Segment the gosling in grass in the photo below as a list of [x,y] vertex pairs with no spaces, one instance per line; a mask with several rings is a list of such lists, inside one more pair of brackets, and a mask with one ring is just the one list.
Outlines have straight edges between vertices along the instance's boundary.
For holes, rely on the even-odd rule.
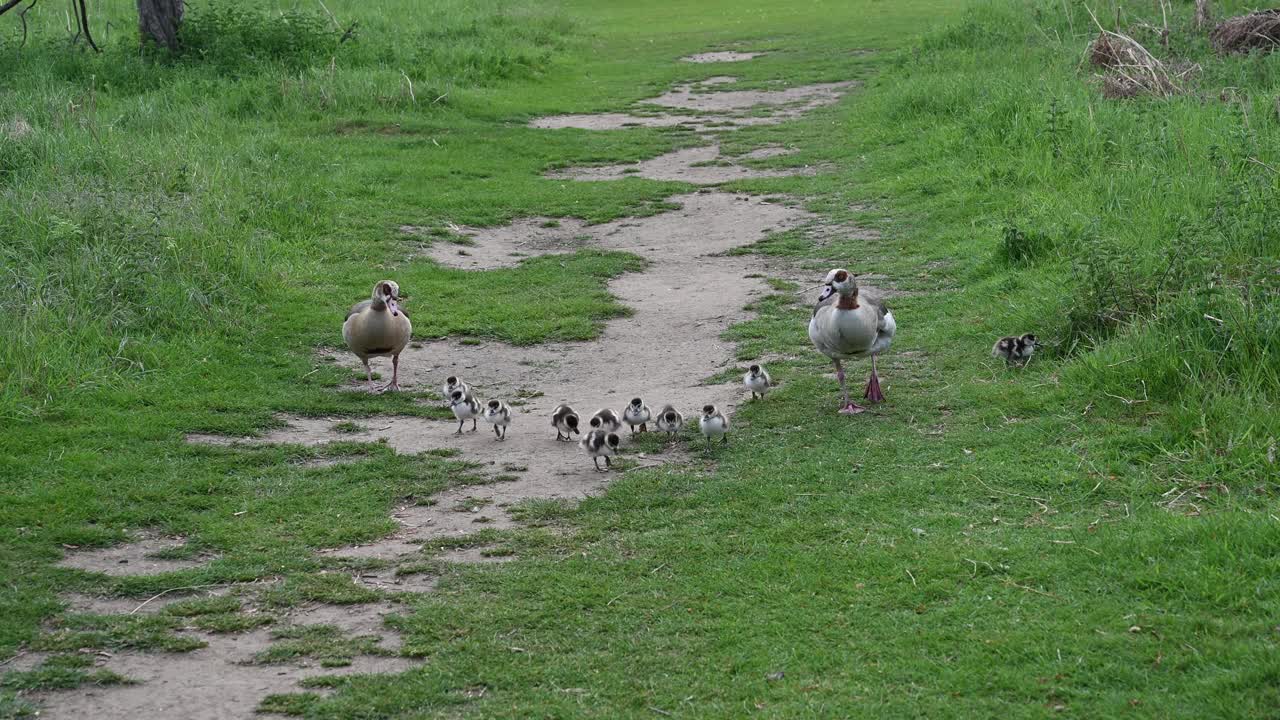
[[660,410],[656,420],[656,426],[659,432],[667,432],[668,438],[672,438],[682,430],[684,420],[682,414],[677,411],[673,405],[667,404]]
[[991,353],[994,358],[1003,359],[1010,365],[1025,365],[1031,358],[1036,348],[1040,346],[1037,336],[1029,332],[1020,336],[1009,336],[1001,338],[994,345]]
[[446,380],[442,390],[442,394],[446,401],[450,403],[454,391],[459,390],[463,392],[464,396],[471,397],[473,392],[471,386],[465,382],[458,376],[449,376]]
[[624,410],[622,416],[624,422],[630,426],[633,436],[638,425],[640,432],[647,432],[646,425],[652,416],[649,407],[643,403],[641,398],[637,397],[632,399],[628,406]]
[[462,434],[465,420],[470,419],[474,422],[472,432],[477,431],[477,419],[482,413],[482,407],[479,401],[459,390],[454,390],[451,396],[450,408],[455,416],[459,421],[459,429],[453,434]]
[[345,317],[343,328],[343,337],[350,350],[360,359],[366,371],[366,382],[372,382],[372,373],[369,361],[371,357],[392,357],[393,375],[390,383],[378,390],[382,392],[398,391],[398,368],[399,356],[411,339],[412,326],[408,316],[399,306],[400,293],[398,284],[390,280],[383,280],[374,285],[371,298],[352,306]]
[[604,430],[608,432],[615,432],[619,430],[621,426],[621,421],[617,412],[611,409],[599,409],[589,420],[590,427],[594,430]]
[[713,405],[709,404],[703,407],[703,411],[699,422],[700,430],[706,439],[708,447],[713,439],[718,439],[727,444],[727,434],[729,430],[729,422],[726,416]]
[[766,370],[760,365],[754,364],[749,367],[749,371],[743,376],[743,382],[745,387],[752,392],[752,398],[764,398],[772,386],[771,378]]
[[[580,440],[580,446],[593,460],[597,472],[607,472],[611,467],[611,456],[616,455],[620,444],[620,436],[613,432],[608,432],[604,430],[593,430]],[[602,470],[599,464],[599,460],[602,456],[605,461],[605,466]]]
[[580,434],[579,428],[580,420],[579,416],[569,405],[559,405],[553,411],[551,424],[557,431],[557,441],[571,441],[573,434]]
[[493,399],[488,401],[484,413],[484,419],[493,425],[494,431],[499,441],[504,441],[507,430],[513,420],[510,408],[504,401]]

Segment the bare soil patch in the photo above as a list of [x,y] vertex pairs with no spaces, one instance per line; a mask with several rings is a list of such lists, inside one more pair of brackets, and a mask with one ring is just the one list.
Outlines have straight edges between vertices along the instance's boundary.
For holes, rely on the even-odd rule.
[[[635,163],[602,166],[576,167],[550,171],[544,175],[551,178],[590,181],[620,180],[629,177],[639,177],[656,180],[684,182],[701,185],[712,185],[740,180],[816,174],[817,169],[813,167],[793,168],[776,170],[753,168],[737,164],[721,156],[719,145],[711,145],[677,150],[648,160]],[[781,153],[762,157],[771,157]]]
[[691,55],[681,58],[682,61],[699,64],[741,62],[768,54],[764,52],[715,51],[714,51]]
[[439,556],[445,562],[470,564],[481,563],[504,563],[515,559],[515,555],[489,555],[485,554],[488,548],[482,547],[473,547],[452,550]]
[[733,78],[717,77],[703,81],[684,83],[657,97],[639,101],[636,106],[654,106],[698,114],[679,114],[663,111],[652,113],[615,113],[560,115],[534,119],[530,127],[549,129],[576,128],[590,130],[613,130],[631,127],[671,127],[680,126],[699,132],[733,129],[738,127],[778,124],[798,117],[814,109],[837,102],[856,83],[852,81],[818,84],[774,90],[719,90]]
[[209,557],[193,559],[171,559],[152,557],[157,553],[181,547],[186,543],[185,538],[164,536],[149,532],[135,533],[133,542],[101,549],[74,549],[57,565],[114,576],[153,575],[197,567],[209,561]]
[[59,597],[67,603],[67,612],[103,615],[124,614],[153,614],[170,605],[196,598],[223,595],[230,591],[226,585],[212,588],[181,592],[168,593],[159,597],[147,598],[134,598],[99,596],[76,593],[64,593]]
[[846,81],[793,87],[780,90],[720,90],[710,91],[710,87],[725,84],[718,82],[714,83],[698,82],[682,84],[659,96],[640,102],[664,107],[713,113],[726,113],[749,110],[763,106],[791,106],[785,117],[793,117],[814,108],[835,103],[853,83]]
[[291,612],[287,617],[288,624],[301,626],[324,625],[336,627],[348,635],[354,637],[372,636],[378,638],[380,647],[387,650],[398,650],[402,643],[400,635],[386,626],[385,619],[388,615],[406,613],[405,608],[391,603],[367,603],[350,605],[317,604]]
[[308,677],[400,672],[420,665],[420,661],[402,657],[380,656],[358,656],[348,667],[332,668],[250,664],[256,655],[270,647],[271,637],[269,629],[230,635],[199,635],[208,642],[208,646],[188,653],[155,653],[123,652],[104,659],[102,666],[134,680],[137,684],[103,687],[93,686],[74,691],[40,693],[33,698],[42,704],[41,718],[77,720],[135,720],[139,718],[182,718],[186,720],[250,720],[256,717],[256,707],[267,695],[300,691],[298,682]]

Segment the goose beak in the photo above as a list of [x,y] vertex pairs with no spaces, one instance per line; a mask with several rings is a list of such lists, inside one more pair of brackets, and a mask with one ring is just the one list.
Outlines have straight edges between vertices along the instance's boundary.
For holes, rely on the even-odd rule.
[[398,316],[400,312],[399,306],[397,300],[394,298],[388,298],[387,302],[386,304],[392,315],[394,317]]
[[821,302],[825,300],[835,293],[835,290],[833,286],[828,283],[823,289],[818,299],[818,302]]

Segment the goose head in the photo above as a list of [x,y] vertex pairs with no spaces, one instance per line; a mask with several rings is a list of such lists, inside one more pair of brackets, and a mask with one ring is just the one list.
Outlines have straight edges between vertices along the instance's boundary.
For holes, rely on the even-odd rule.
[[464,403],[464,393],[459,390],[455,391],[451,394],[451,399],[450,408]]
[[678,417],[677,413],[673,410],[668,410],[663,417],[667,423],[675,423]]
[[615,433],[609,433],[605,438],[605,442],[612,450],[617,450],[620,444],[620,436]]
[[577,429],[579,424],[579,419],[578,415],[574,414],[570,414],[565,417],[564,422],[566,426],[572,429]]
[[749,372],[753,377],[757,377],[760,375],[761,369],[758,364],[752,364],[749,368]]
[[824,280],[825,287],[820,295],[819,302],[825,300],[835,293],[843,297],[856,296],[858,292],[858,285],[852,273],[842,268],[837,268],[830,271]]
[[1032,333],[1026,333],[1020,337],[1020,344],[1024,347],[1040,347],[1040,344],[1036,335]]
[[717,413],[716,406],[712,404],[708,404],[703,407],[702,411],[705,418],[709,418],[713,416]]
[[391,313],[393,317],[400,314],[398,303],[400,297],[399,284],[391,280],[384,280],[377,283],[373,289],[372,296],[375,306],[381,304],[387,308]]
[[488,406],[490,410],[495,412],[499,410],[501,402],[495,399],[488,401]]
[[630,407],[637,411],[642,407],[643,403],[641,398],[637,397],[630,400]]

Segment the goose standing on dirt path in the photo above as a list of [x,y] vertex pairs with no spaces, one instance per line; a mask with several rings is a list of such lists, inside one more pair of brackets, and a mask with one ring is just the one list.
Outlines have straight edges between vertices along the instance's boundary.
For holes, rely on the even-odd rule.
[[499,441],[504,441],[507,430],[512,421],[512,414],[510,408],[504,401],[493,399],[488,401],[484,414],[485,419],[493,425],[495,434]]
[[343,327],[343,337],[350,350],[360,358],[366,370],[367,381],[372,383],[372,373],[369,362],[370,357],[391,356],[393,365],[393,376],[391,382],[379,391],[398,391],[398,356],[411,339],[412,327],[409,318],[399,307],[399,286],[395,281],[383,280],[374,285],[371,299],[354,305],[348,312]]
[[615,432],[621,428],[621,421],[617,412],[611,409],[605,408],[597,411],[589,420],[589,424],[593,430],[604,430],[607,432]]
[[[616,454],[620,443],[620,437],[615,433],[602,430],[592,430],[580,441],[580,445],[593,460],[597,472],[607,472],[611,467],[610,457]],[[605,457],[605,468],[599,468],[599,457]]]
[[833,360],[842,393],[841,413],[851,414],[864,412],[865,408],[849,400],[842,360],[855,359],[870,355],[872,359],[872,370],[863,396],[874,403],[884,402],[884,398],[879,382],[876,363],[878,354],[889,347],[896,331],[896,323],[890,311],[879,298],[860,294],[857,282],[849,271],[838,267],[830,271],[824,281],[825,287],[814,309],[808,329],[810,339],[818,350]]
[[557,441],[571,441],[573,434],[580,434],[579,427],[580,421],[579,416],[569,405],[559,405],[553,410],[552,419],[552,425],[557,431]]
[[452,393],[450,408],[455,416],[459,421],[459,429],[453,434],[458,435],[462,434],[466,418],[474,420],[472,432],[477,431],[477,419],[482,413],[482,406],[474,397],[467,395],[460,390],[456,390]]
[[644,404],[641,398],[637,397],[632,399],[628,406],[623,410],[623,421],[630,426],[633,436],[636,432],[636,427],[639,426],[640,432],[647,432],[646,424],[651,419],[651,412],[648,406]]

